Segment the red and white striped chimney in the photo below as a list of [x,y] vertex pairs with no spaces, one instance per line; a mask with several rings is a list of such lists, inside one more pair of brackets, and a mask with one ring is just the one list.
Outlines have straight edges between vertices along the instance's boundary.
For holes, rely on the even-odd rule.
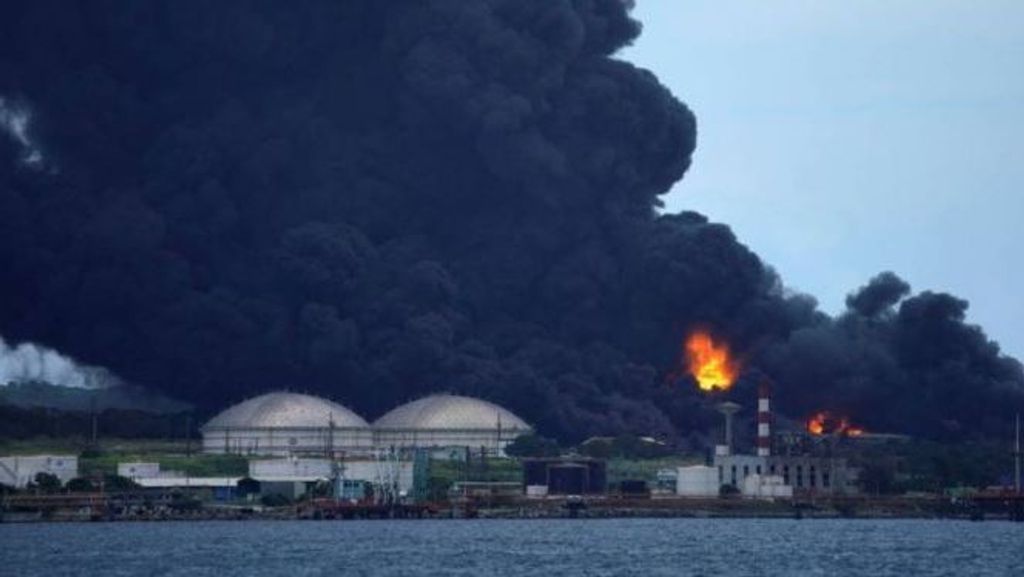
[[757,455],[763,457],[768,457],[771,453],[771,432],[770,389],[767,382],[762,382],[759,388],[759,392],[757,416]]

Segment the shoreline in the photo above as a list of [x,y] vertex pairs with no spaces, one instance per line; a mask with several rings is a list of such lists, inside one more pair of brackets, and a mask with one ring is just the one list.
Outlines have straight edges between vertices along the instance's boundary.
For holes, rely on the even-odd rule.
[[1020,511],[1008,506],[985,506],[975,503],[952,504],[949,500],[934,498],[900,498],[872,500],[806,502],[796,501],[760,501],[733,499],[706,500],[666,499],[624,501],[597,499],[581,501],[554,499],[539,501],[524,500],[504,503],[463,502],[439,505],[352,505],[321,501],[278,507],[196,504],[186,509],[163,506],[150,508],[118,506],[113,500],[91,501],[83,506],[18,506],[0,511],[0,523],[104,522],[258,521],[321,520],[402,520],[439,519],[456,521],[469,519],[492,520],[530,519],[535,520],[570,519],[657,519],[661,518],[696,519],[779,519],[812,520],[820,519],[963,520],[979,521],[986,520],[1023,521]]

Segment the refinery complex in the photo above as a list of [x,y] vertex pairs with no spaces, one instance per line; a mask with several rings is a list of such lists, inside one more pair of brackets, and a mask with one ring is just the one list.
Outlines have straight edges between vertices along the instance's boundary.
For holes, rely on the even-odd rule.
[[[248,477],[195,477],[161,469],[157,463],[129,461],[119,464],[118,473],[145,488],[216,487],[225,495],[243,479],[262,481],[279,489],[281,483],[291,482],[287,496],[295,499],[319,482],[332,482],[336,495],[352,496],[351,486],[367,484],[361,495],[374,493],[409,499],[426,462],[477,459],[507,459],[506,448],[519,437],[534,433],[531,426],[511,411],[485,400],[446,394],[431,395],[397,407],[370,423],[343,405],[324,398],[291,392],[272,392],[236,403],[217,414],[201,427],[201,451],[209,455],[242,455],[249,463]],[[757,401],[757,451],[739,451],[732,434],[739,404],[722,403],[724,435],[713,448],[712,461],[660,472],[661,488],[685,497],[716,497],[724,486],[734,487],[745,497],[784,498],[801,491],[825,493],[855,491],[854,477],[843,459],[830,456],[773,452],[769,392],[766,385]],[[568,455],[560,459],[550,459],[538,470],[539,459],[528,466],[519,492],[529,496],[605,492],[603,463]],[[76,476],[74,455],[44,455],[32,457],[11,457],[0,463],[0,483],[23,488],[39,472],[51,473],[66,481]],[[674,487],[666,487],[665,479],[674,479]]]
[[[243,460],[246,468],[233,474],[199,475],[163,466],[157,461],[126,459],[117,462],[116,476],[128,480],[144,503],[170,503],[184,495],[222,511],[237,507],[304,503],[320,514],[366,515],[386,510],[421,515],[444,502],[454,506],[484,502],[547,510],[571,502],[583,506],[633,499],[679,508],[728,498],[745,502],[784,503],[835,496],[850,497],[858,495],[857,468],[849,465],[844,453],[853,444],[873,442],[872,435],[774,431],[770,387],[764,383],[752,403],[757,409],[749,419],[739,403],[720,402],[721,428],[707,434],[715,441],[707,447],[705,460],[659,468],[654,475],[612,478],[606,460],[571,452],[532,458],[508,455],[507,449],[521,437],[534,434],[531,426],[509,410],[484,400],[447,394],[431,395],[399,406],[370,423],[343,405],[320,397],[289,392],[273,392],[251,398],[224,409],[200,427],[202,455]],[[0,484],[21,490],[23,496],[5,497],[7,505],[20,498],[36,504],[49,502],[32,490],[40,475],[50,475],[69,488],[81,477],[78,455],[53,455],[0,457]],[[438,469],[459,471],[439,495],[436,489]],[[756,429],[755,441],[745,448],[737,439],[735,429]],[[57,497],[59,504],[72,497]]]
[[[680,514],[734,507],[770,507],[772,514],[787,514],[827,502],[844,511],[866,497],[862,468],[878,466],[864,457],[872,446],[907,443],[909,436],[870,433],[822,410],[799,427],[775,416],[771,383],[764,378],[748,400],[731,388],[740,371],[725,349],[698,334],[687,343],[689,374],[720,416],[719,425],[705,432],[706,445],[685,455],[664,447],[659,469],[616,469],[607,458],[584,450],[611,438],[593,438],[575,448],[531,455],[529,439],[540,439],[527,421],[491,401],[450,394],[432,394],[400,405],[371,422],[334,400],[286,391],[268,392],[225,408],[199,427],[198,459],[230,462],[230,467],[200,472],[174,468],[172,459],[119,458],[105,477],[79,469],[79,454],[41,454],[0,457],[0,486],[6,487],[0,513],[44,515],[72,511],[147,517],[181,509],[183,502],[218,515],[267,510],[320,517],[417,516],[484,510],[531,516],[613,507]],[[1019,447],[1015,489],[997,494],[993,503],[1009,503],[1021,514]],[[120,479],[118,490],[110,494],[103,480]],[[654,446],[664,443],[644,436],[637,441]],[[190,436],[186,453],[193,454]]]

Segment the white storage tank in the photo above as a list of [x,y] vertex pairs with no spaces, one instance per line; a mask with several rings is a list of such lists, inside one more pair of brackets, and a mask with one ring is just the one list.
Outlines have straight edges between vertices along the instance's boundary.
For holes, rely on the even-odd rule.
[[253,398],[230,407],[213,418],[202,427],[203,449],[205,453],[228,453],[254,455],[290,455],[313,454],[325,455],[332,452],[367,450],[373,446],[373,433],[366,421],[346,407],[325,399],[303,394],[275,392]]
[[493,455],[504,455],[504,448],[516,438],[532,431],[531,427],[520,418],[503,407],[479,399],[453,395],[439,394],[425,397],[398,407],[379,418],[374,424],[376,446],[383,448],[436,448],[459,447],[485,451]]

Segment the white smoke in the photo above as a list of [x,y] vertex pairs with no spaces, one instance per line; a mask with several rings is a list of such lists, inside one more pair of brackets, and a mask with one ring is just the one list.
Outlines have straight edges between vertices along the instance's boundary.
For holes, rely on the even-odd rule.
[[27,108],[10,103],[0,96],[0,131],[5,132],[19,144],[23,151],[22,161],[27,165],[38,166],[42,164],[43,158],[39,149],[30,138],[29,129],[31,115]]
[[11,348],[0,336],[0,386],[24,382],[42,382],[52,385],[88,389],[100,389],[120,385],[121,381],[114,375],[104,368],[80,365],[71,358],[55,351],[32,343],[23,343]]

